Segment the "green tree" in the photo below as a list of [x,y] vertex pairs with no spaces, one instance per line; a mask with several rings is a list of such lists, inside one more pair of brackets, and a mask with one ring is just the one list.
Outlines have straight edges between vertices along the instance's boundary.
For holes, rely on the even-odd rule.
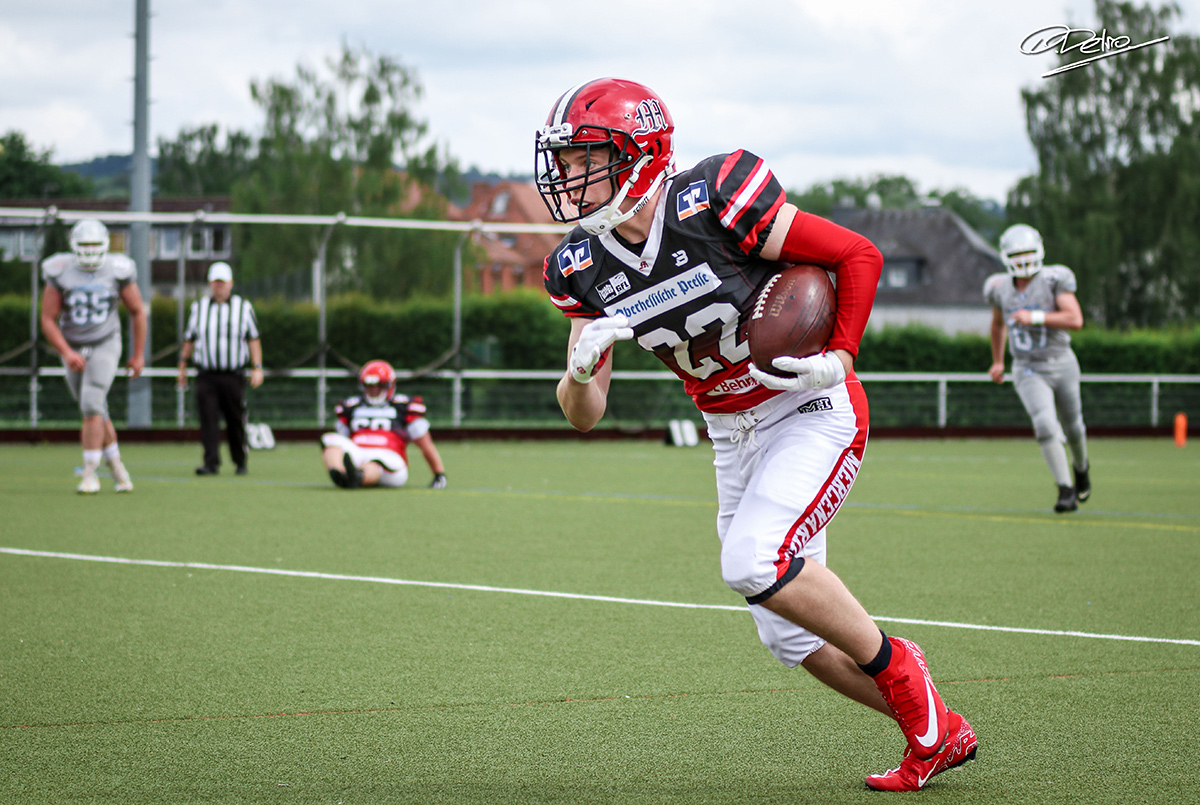
[[39,151],[29,144],[22,133],[14,130],[6,133],[0,140],[0,198],[22,198],[49,199],[69,197],[90,196],[92,192],[92,183],[84,177],[51,164],[52,150]]
[[949,191],[934,191],[929,194],[930,199],[936,199],[940,205],[949,209],[957,214],[986,241],[995,245],[1006,224],[1005,209],[1000,203],[994,200],[978,198],[964,188],[957,188]]
[[913,180],[901,175],[886,175],[881,174],[865,178],[850,179],[840,178],[827,182],[814,184],[801,193],[788,193],[788,199],[802,210],[829,218],[834,208],[851,206],[861,208],[872,206],[877,198],[880,207],[888,209],[898,209],[918,207],[921,203],[917,185]]
[[235,183],[246,174],[252,163],[253,138],[248,134],[240,131],[228,131],[223,138],[216,123],[181,130],[174,140],[159,137],[156,180],[157,192],[166,195],[229,195]]
[[[1047,259],[1073,267],[1081,282],[1078,294],[1088,316],[1107,326],[1157,326],[1200,316],[1200,104],[1200,39],[1171,30],[1181,13],[1172,2],[1158,8],[1103,0],[1096,0],[1097,27],[1112,36],[1127,36],[1133,46],[1170,35],[1169,42],[1139,48],[1060,73],[1022,91],[1028,135],[1038,157],[1038,173],[1022,179],[1008,196],[1008,218],[1036,226],[1046,239]],[[1062,66],[1085,59],[1077,47],[1059,55]],[[1075,33],[1067,46],[1079,45],[1083,38]]]
[[943,206],[956,213],[986,240],[993,242],[997,240],[1005,220],[1004,208],[997,202],[978,198],[962,187],[947,191],[934,190],[922,196],[915,181],[902,175],[876,175],[868,178],[838,179],[813,185],[803,192],[788,193],[789,200],[802,210],[828,218],[836,207],[854,206],[861,209],[877,205],[882,209],[911,209],[932,204]]
[[[266,116],[254,159],[244,178],[234,184],[233,205],[238,212],[370,216],[444,219],[447,201],[437,193],[439,182],[453,181],[458,167],[436,144],[427,144],[427,124],[413,110],[422,92],[416,73],[391,58],[344,45],[339,57],[328,60],[325,73],[300,65],[292,82],[274,79],[252,84],[252,96]],[[361,290],[378,297],[398,298],[418,294],[443,294],[450,288],[451,258],[457,237],[452,234],[340,227],[333,231],[326,256],[333,291]],[[323,233],[318,227],[242,227],[239,233],[239,257],[247,278],[285,273],[310,266]]]

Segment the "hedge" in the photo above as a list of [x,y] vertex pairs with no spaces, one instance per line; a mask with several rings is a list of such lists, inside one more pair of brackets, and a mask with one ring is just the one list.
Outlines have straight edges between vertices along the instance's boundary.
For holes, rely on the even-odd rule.
[[[381,357],[402,370],[426,367],[450,350],[453,311],[450,300],[415,299],[402,303],[381,303],[361,295],[332,297],[327,308],[327,336],[332,349],[331,366],[339,357],[354,365]],[[569,323],[539,291],[518,291],[500,295],[465,297],[463,304],[463,358],[467,368],[524,369],[559,369],[564,363]],[[1085,373],[1200,374],[1200,326],[1187,329],[1124,332],[1087,328],[1072,335],[1072,342]],[[947,335],[932,326],[911,325],[902,327],[891,326],[865,334],[856,368],[864,372],[984,372],[991,361],[987,336],[967,334]],[[314,366],[317,337],[317,310],[313,305],[273,301],[255,304],[262,338],[267,368]],[[26,342],[29,334],[29,297],[11,293],[0,297],[0,355]],[[152,353],[161,356],[154,365],[173,365],[177,333],[175,302],[169,298],[156,298],[152,304]],[[660,369],[662,364],[632,343],[619,343],[613,365],[621,369]],[[25,364],[24,357],[15,359],[9,365]]]

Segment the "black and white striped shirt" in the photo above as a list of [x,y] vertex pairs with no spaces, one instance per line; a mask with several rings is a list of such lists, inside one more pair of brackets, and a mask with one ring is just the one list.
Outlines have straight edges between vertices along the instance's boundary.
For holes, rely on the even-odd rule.
[[244,367],[249,357],[247,341],[260,338],[253,307],[250,302],[236,295],[232,295],[227,302],[217,304],[209,295],[192,304],[188,323],[183,340],[193,342],[195,347],[193,357],[196,366],[202,370],[215,371],[236,371]]

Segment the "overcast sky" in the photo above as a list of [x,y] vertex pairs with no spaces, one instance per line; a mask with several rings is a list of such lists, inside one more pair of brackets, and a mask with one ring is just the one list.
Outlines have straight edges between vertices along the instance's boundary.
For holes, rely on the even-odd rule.
[[[532,137],[559,94],[580,81],[608,75],[640,80],[661,94],[675,118],[678,161],[687,166],[708,155],[745,147],[765,157],[787,189],[836,178],[900,172],[916,180],[923,191],[964,187],[980,197],[1003,200],[1008,189],[1036,166],[1024,129],[1020,88],[1055,80],[1039,78],[1055,64],[1053,55],[1024,56],[1019,45],[1032,32],[1057,23],[1099,29],[1090,0],[1008,0],[1002,3],[940,0],[615,0],[586,4],[523,0],[208,0],[151,0],[151,143],[202,123],[257,132],[263,117],[249,97],[251,80],[293,77],[300,62],[317,68],[345,42],[396,58],[416,72],[426,92],[416,111],[462,166],[504,173],[532,171]],[[0,0],[0,131],[18,130],[60,164],[131,151],[134,0]],[[1200,0],[1182,0],[1182,30],[1196,34],[1200,25]]]

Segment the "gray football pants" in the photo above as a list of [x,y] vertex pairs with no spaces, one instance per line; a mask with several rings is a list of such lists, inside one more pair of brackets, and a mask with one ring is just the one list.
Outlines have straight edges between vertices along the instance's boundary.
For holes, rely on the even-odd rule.
[[1087,468],[1086,428],[1083,420],[1080,390],[1080,368],[1075,354],[1068,349],[1062,356],[1046,361],[1013,364],[1013,373],[1015,389],[1032,421],[1036,438],[1057,484],[1061,486],[1073,486],[1074,482],[1061,443],[1065,440],[1070,448],[1075,467],[1082,469]]
[[108,420],[107,395],[116,375],[122,352],[122,340],[119,330],[110,337],[95,344],[79,346],[71,345],[88,360],[83,372],[78,373],[67,368],[66,383],[73,397],[80,405],[81,414],[85,417],[100,415]]

